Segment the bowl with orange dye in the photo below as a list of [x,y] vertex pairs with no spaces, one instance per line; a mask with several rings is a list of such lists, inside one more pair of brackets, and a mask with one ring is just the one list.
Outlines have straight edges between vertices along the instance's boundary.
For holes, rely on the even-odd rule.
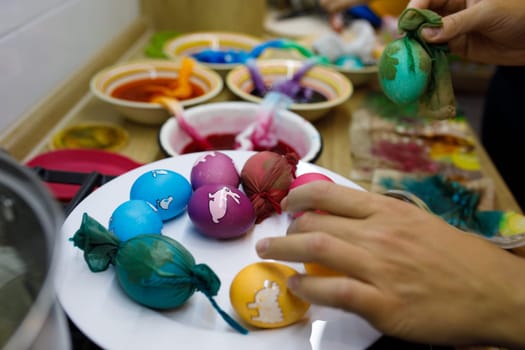
[[[170,116],[169,112],[159,103],[155,102],[155,98],[177,88],[182,71],[182,61],[152,60],[138,60],[118,64],[105,68],[93,76],[90,83],[90,90],[99,99],[110,104],[128,119],[142,124],[159,125],[166,121]],[[191,93],[178,99],[183,108],[207,102],[219,94],[223,88],[223,80],[217,73],[197,63],[192,66],[187,79]]]

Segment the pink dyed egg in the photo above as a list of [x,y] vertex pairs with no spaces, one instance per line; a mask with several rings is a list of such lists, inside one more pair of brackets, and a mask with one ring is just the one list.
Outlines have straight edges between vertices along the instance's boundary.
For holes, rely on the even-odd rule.
[[243,235],[252,228],[255,222],[255,212],[252,204],[248,197],[236,187],[223,184],[210,184],[203,185],[196,189],[189,201],[187,211],[190,219],[200,232],[207,236],[220,239],[225,239],[238,237]]
[[[311,173],[305,173],[296,177],[292,182],[290,186],[290,190],[310,182],[317,181],[325,181],[334,182],[331,178],[323,174],[314,172],[309,172]],[[300,217],[304,213],[300,212],[299,212],[294,214],[291,216],[294,218]],[[320,213],[322,211],[315,211]]]
[[192,168],[190,176],[190,181],[194,190],[203,185],[210,184],[226,184],[234,187],[238,187],[240,182],[240,177],[238,172],[232,159],[224,153],[216,151],[213,151],[205,154],[196,161]]
[[323,174],[314,172],[309,172],[311,173],[305,173],[296,177],[290,186],[290,190],[297,187],[313,181],[320,181],[318,180],[325,181],[334,182],[331,178]]
[[[290,189],[303,185],[310,182],[317,181],[325,181],[334,182],[331,178],[323,174],[319,173],[311,172],[313,173],[306,173],[299,176],[295,179],[290,187]],[[338,272],[316,263],[304,263],[305,270],[309,274],[323,276],[339,276],[342,274]],[[296,218],[302,215],[302,213],[295,213],[292,217]],[[316,213],[323,213],[317,210]]]

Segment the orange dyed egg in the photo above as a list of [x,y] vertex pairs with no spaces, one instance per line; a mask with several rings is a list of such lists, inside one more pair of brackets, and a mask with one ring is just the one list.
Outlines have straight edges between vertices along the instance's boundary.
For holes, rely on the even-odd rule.
[[328,268],[322,265],[315,263],[304,263],[305,271],[309,274],[319,276],[324,276],[328,277],[333,276],[343,276],[344,274]]
[[261,328],[275,328],[287,326],[296,322],[303,318],[310,305],[306,302],[291,293],[287,288],[287,281],[290,276],[299,273],[295,270],[287,265],[273,262],[259,262],[248,265],[244,268],[236,275],[231,284],[230,289],[230,300],[234,309],[241,318],[249,324]]

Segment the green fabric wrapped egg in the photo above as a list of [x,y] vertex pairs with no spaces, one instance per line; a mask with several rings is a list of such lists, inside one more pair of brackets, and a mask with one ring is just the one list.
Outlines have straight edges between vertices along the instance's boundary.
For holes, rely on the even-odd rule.
[[122,243],[115,258],[115,267],[117,276],[121,286],[131,298],[140,303],[151,308],[164,309],[177,308],[186,302],[197,289],[205,290],[211,295],[216,295],[220,286],[220,281],[214,272],[205,264],[196,265],[193,256],[181,245],[176,241],[166,236],[149,234],[130,239]]
[[176,308],[184,304],[197,290],[205,294],[213,306],[230,326],[242,333],[247,333],[246,329],[241,326],[218,306],[213,297],[217,295],[221,284],[219,278],[207,264],[196,264],[193,256],[187,249],[174,239],[163,235],[153,234],[142,234],[131,238],[125,241],[121,241],[97,221],[84,212],[81,226],[70,240],[73,244],[84,252],[84,259],[92,272],[100,272],[106,270],[110,265],[114,265],[116,274],[119,284],[128,296],[135,301],[145,306],[156,309],[169,309]]
[[398,104],[407,104],[412,103],[418,100],[426,90],[432,67],[432,62],[430,57],[422,46],[416,41],[406,36],[392,42],[387,46],[383,52],[379,62],[379,74],[381,87],[386,96],[394,102]]
[[378,63],[378,72],[380,84],[385,95],[395,103],[401,105],[405,105],[416,102],[419,104],[418,113],[420,117],[435,119],[452,118],[456,116],[455,100],[447,55],[448,49],[446,45],[435,45],[426,43],[421,36],[421,30],[427,27],[442,27],[441,17],[432,10],[408,8],[399,16],[398,24],[399,32],[406,33],[404,37],[388,44],[385,48]]

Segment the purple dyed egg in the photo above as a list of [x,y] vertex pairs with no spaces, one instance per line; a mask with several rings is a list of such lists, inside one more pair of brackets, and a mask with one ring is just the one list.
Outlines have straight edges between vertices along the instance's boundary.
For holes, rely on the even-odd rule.
[[187,211],[190,219],[200,232],[207,236],[220,239],[225,239],[238,237],[243,235],[252,228],[255,222],[255,212],[252,204],[248,197],[240,190],[233,186],[221,184],[204,185],[195,190],[188,204]]
[[191,170],[190,181],[194,190],[204,185],[211,184],[226,184],[234,187],[238,187],[240,183],[240,177],[238,172],[232,159],[224,153],[216,151],[212,151],[197,159]]

